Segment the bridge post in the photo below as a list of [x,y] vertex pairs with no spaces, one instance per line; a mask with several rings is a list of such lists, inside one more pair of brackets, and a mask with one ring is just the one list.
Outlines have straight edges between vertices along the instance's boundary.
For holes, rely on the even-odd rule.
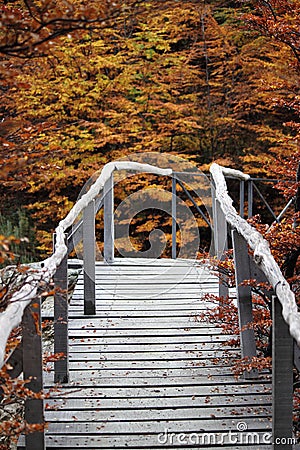
[[[254,330],[251,326],[253,322],[252,299],[250,286],[242,286],[241,284],[243,281],[251,279],[250,257],[248,253],[248,248],[246,240],[235,230],[232,230],[232,237],[235,273],[238,308],[241,348],[242,358],[252,358],[256,356],[256,346]],[[244,379],[258,378],[258,373],[257,369],[253,369],[249,372],[244,371]]]
[[[24,380],[31,378],[29,382],[24,386],[35,393],[40,393],[43,389],[43,373],[42,350],[41,315],[40,302],[40,298],[36,297],[27,307],[24,312],[22,323],[23,371]],[[29,424],[39,424],[43,425],[45,423],[43,402],[42,398],[25,399],[25,404],[24,419]],[[45,439],[44,430],[31,433],[25,435],[25,448],[29,450],[45,450]]]
[[[213,212],[214,234],[214,238],[215,254],[218,260],[224,260],[224,252],[228,249],[227,238],[227,224],[225,216],[220,206],[220,202],[216,199],[215,199],[213,194],[213,206],[212,210]],[[219,286],[219,296],[225,298],[228,296],[228,288],[225,282],[224,276],[222,276]]]
[[[66,356],[62,359],[54,362],[54,383],[67,383],[69,380],[69,352],[68,329],[68,278],[67,267],[68,255],[65,255],[54,276],[54,284],[55,288],[54,301],[54,353],[62,353]],[[67,246],[67,235],[65,235],[65,242]]]
[[83,257],[84,279],[84,315],[92,315],[96,314],[95,295],[95,202],[96,201],[92,200],[83,211]]
[[177,205],[176,186],[176,182],[177,182],[175,173],[174,175],[173,173],[172,180],[172,259],[176,259],[177,254],[176,241],[176,228],[177,216],[176,218],[177,212]]
[[[273,450],[292,450],[293,446],[292,443],[293,431],[292,427],[293,423],[293,339],[289,332],[289,328],[282,316],[282,306],[277,297],[272,296],[272,313],[273,317],[272,336],[272,422]],[[280,438],[280,442],[276,443],[276,438]],[[286,442],[283,441],[286,437]]]
[[113,172],[109,179],[105,182],[103,190],[104,208],[104,259],[108,264],[113,263],[114,259],[114,185]]
[[248,181],[248,218],[252,217],[253,215],[253,182],[250,178]]
[[244,216],[245,210],[244,212],[245,206],[245,182],[244,180],[240,180],[240,214],[241,217],[244,218]]

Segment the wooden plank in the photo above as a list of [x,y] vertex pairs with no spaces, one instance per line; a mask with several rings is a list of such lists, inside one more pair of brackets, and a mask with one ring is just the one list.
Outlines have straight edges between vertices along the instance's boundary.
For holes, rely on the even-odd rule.
[[136,343],[123,343],[117,344],[113,343],[103,344],[96,344],[89,342],[85,342],[79,341],[78,343],[70,341],[70,352],[71,352],[70,356],[75,358],[77,352],[86,352],[87,354],[91,354],[91,359],[93,353],[102,354],[107,358],[107,354],[111,354],[124,352],[130,356],[131,353],[144,352],[142,353],[160,352],[170,352],[175,351],[196,352],[205,354],[208,352],[215,352],[218,356],[218,351],[223,352],[224,357],[225,355],[231,352],[238,352],[238,350],[226,345],[226,341],[222,342],[222,346],[218,343],[204,341],[199,343],[165,343],[167,344],[157,343],[142,344]]
[[[133,448],[147,450],[171,448],[169,444],[165,444],[161,447],[157,447],[157,438],[150,437],[146,439],[146,435],[136,436],[123,435],[120,437],[110,437],[104,436],[103,439],[91,437],[89,440],[75,435],[70,436],[70,441],[63,437],[47,437],[47,447],[51,444],[51,448],[57,448],[55,449],[63,448],[66,450],[74,450],[74,448],[78,448],[83,449],[83,448],[95,450],[96,449],[104,449],[109,450],[116,449],[125,450],[129,448],[126,444],[130,441],[132,441]],[[262,447],[255,446],[250,445],[246,447],[238,445],[234,447],[234,450],[267,450],[272,447],[265,445]],[[222,445],[222,450],[232,450],[233,446]],[[213,450],[216,449],[220,449],[220,446],[215,446],[210,444],[209,449]],[[181,445],[179,450],[189,450],[192,448]],[[191,434],[191,441],[194,442],[196,438],[194,434]],[[24,447],[18,447],[18,450],[24,450]],[[263,440],[263,434],[259,433],[261,436],[261,440]],[[213,439],[213,437],[207,437],[206,439]],[[154,446],[156,441],[156,447],[152,447]],[[52,447],[53,444],[56,447]]]
[[[179,283],[180,280],[165,280],[165,282],[161,282],[158,280],[153,279],[146,283],[141,280],[136,280],[136,282],[131,284],[125,282],[121,283],[113,282],[113,280],[108,280],[107,278],[106,282],[96,280],[97,284],[96,288],[98,291],[107,290],[113,287],[120,289],[124,289],[128,286],[137,289],[137,290],[143,286],[140,285],[146,285],[152,287],[164,288],[169,288],[171,287],[176,288],[173,293],[176,297],[178,289],[183,291],[183,286],[187,289],[193,289],[191,290],[200,289],[207,289],[216,288],[218,285],[218,283],[209,281],[198,282],[198,281],[193,282]],[[83,284],[80,283],[75,287],[75,294],[83,292]],[[122,276],[122,274],[119,275]]]
[[[206,433],[202,431],[195,432],[187,431],[184,436],[179,432],[171,434],[166,438],[164,430],[160,433],[153,433],[137,434],[131,435],[127,434],[113,435],[105,434],[101,437],[97,434],[86,437],[73,434],[69,436],[69,440],[66,436],[59,436],[47,437],[47,449],[49,444],[57,449],[61,447],[65,449],[74,450],[74,448],[103,449],[110,450],[114,448],[125,450],[128,446],[129,441],[132,445],[130,448],[147,450],[171,448],[176,448],[182,450],[189,450],[192,448],[202,448],[230,450],[268,450],[272,448],[269,444],[255,445],[255,442],[270,442],[270,433],[261,431],[255,432],[255,439],[253,445],[249,444],[243,445],[243,438],[242,434],[240,435],[241,445],[230,445],[236,436],[233,431],[230,439],[229,430],[223,429],[224,434],[212,432]],[[184,437],[185,441],[181,441]]]
[[289,328],[282,316],[282,307],[278,299],[274,296],[272,300],[272,312],[273,316],[272,337],[272,380],[273,396],[272,419],[272,432],[274,444],[273,448],[277,450],[292,450],[292,444],[284,443],[276,443],[277,438],[284,438],[289,439],[293,437],[293,339],[289,332]]
[[128,352],[126,347],[122,352],[114,352],[112,347],[107,354],[100,352],[93,352],[92,349],[86,346],[86,351],[79,352],[73,348],[70,357],[70,361],[101,361],[99,360],[108,361],[158,361],[185,360],[191,360],[197,362],[203,360],[207,361],[210,359],[224,358],[225,355],[228,358],[236,358],[240,355],[236,351],[232,349],[226,352],[211,350],[213,351],[186,350],[185,348],[173,351],[163,351],[160,349],[157,351],[136,351]]
[[[231,373],[229,374],[219,375],[203,374],[203,376],[198,375],[190,376],[173,376],[169,373],[164,377],[160,372],[158,376],[140,377],[135,377],[133,373],[131,377],[117,377],[115,376],[111,377],[111,373],[106,373],[107,376],[98,378],[90,372],[85,377],[81,372],[73,371],[71,375],[71,385],[75,388],[81,387],[85,384],[86,387],[93,387],[97,386],[102,388],[109,387],[130,387],[139,386],[137,387],[148,386],[156,387],[163,386],[187,386],[207,384],[212,384],[217,386],[219,384],[234,384],[234,379]],[[46,373],[44,377],[46,385],[50,385],[52,380],[51,373]]]
[[[106,280],[106,282],[99,282],[99,286],[97,288],[98,291],[108,291],[111,289],[116,289],[119,291],[126,291],[130,290],[134,293],[141,290],[141,284],[148,287],[154,292],[158,290],[176,289],[176,294],[182,292],[186,290],[189,292],[198,292],[202,290],[204,286],[204,283],[188,282],[178,284],[178,280],[171,280],[168,282],[159,282],[156,280],[152,280],[152,282],[143,282],[142,280],[139,282],[118,283],[118,284]],[[84,290],[84,286],[78,285],[76,289],[76,294],[81,294]],[[206,283],[206,287],[212,288],[217,286],[217,283],[211,284]]]
[[[217,291],[212,289],[208,292],[202,289],[192,292],[186,291],[182,292],[178,292],[177,297],[174,294],[174,292],[160,290],[150,292],[147,296],[139,292],[132,292],[130,297],[130,291],[115,290],[113,293],[111,289],[96,290],[96,305],[108,303],[109,304],[133,304],[137,305],[137,303],[143,304],[145,301],[145,306],[150,305],[155,303],[158,310],[160,309],[159,305],[170,304],[175,304],[180,305],[185,304],[194,305],[201,305],[204,300],[203,299],[206,293],[213,295],[217,297]],[[76,293],[72,300],[71,307],[78,305],[83,306],[83,295]]]
[[[218,276],[210,271],[212,269],[207,269],[202,266],[198,268],[192,268],[188,267],[184,268],[170,267],[161,267],[156,266],[152,267],[137,266],[130,269],[123,267],[111,265],[99,267],[95,261],[95,275],[97,280],[101,280],[106,279],[111,280],[121,274],[126,279],[138,280],[145,279],[147,282],[154,278],[161,281],[166,280],[166,281],[178,278],[185,280],[194,280],[200,282],[218,282]],[[82,280],[82,276],[79,276],[79,280]]]
[[[153,299],[137,298],[132,297],[130,298],[126,298],[122,297],[118,298],[114,297],[106,298],[105,296],[96,298],[96,305],[102,305],[104,309],[116,307],[120,307],[120,310],[130,308],[134,306],[141,309],[142,308],[148,309],[163,310],[167,306],[171,305],[169,309],[174,309],[183,308],[187,309],[188,307],[193,308],[197,307],[198,308],[209,306],[202,298],[201,292],[200,296],[192,298],[185,295],[178,298],[174,297],[174,295],[170,295],[164,298],[151,298]],[[76,297],[71,300],[70,310],[75,309],[83,304],[82,296]],[[211,306],[216,305],[216,303],[212,301]],[[104,308],[106,304],[108,306],[105,308]],[[81,314],[82,316],[82,309]]]
[[93,315],[96,311],[95,300],[96,296],[95,287],[95,247],[96,243],[95,234],[95,202],[96,201],[92,200],[83,211],[83,257],[84,263],[83,267],[84,271],[83,275],[84,283],[83,281],[84,289],[84,314],[89,315]]
[[[184,373],[183,369],[204,369],[198,371],[206,375],[210,367],[212,376],[217,369],[219,372],[219,366],[224,358],[216,358],[212,356],[208,358],[190,358],[153,359],[141,358],[134,360],[134,351],[130,360],[125,353],[123,354],[124,358],[119,358],[119,354],[116,354],[118,359],[96,359],[96,357],[91,356],[91,362],[84,359],[72,358],[71,365],[71,370],[75,370],[79,373],[78,378],[80,375],[84,376],[83,372],[85,367],[91,372],[92,372],[94,368],[97,374],[101,372],[102,376],[106,376],[108,370],[114,371],[115,374],[121,376],[132,376],[132,370],[143,372],[145,376],[147,376],[146,369],[151,369],[152,376],[156,373],[155,370],[162,372],[165,377],[166,371],[177,369],[177,375],[182,376],[188,376],[188,370]],[[224,375],[231,373],[229,369],[231,363],[234,358],[228,357],[224,362]],[[109,353],[104,353],[103,356],[104,357]]]
[[[175,297],[174,293],[167,289],[161,289],[157,288],[152,290],[141,292],[141,289],[132,289],[132,291],[129,289],[109,288],[105,289],[103,286],[102,288],[96,290],[96,295],[97,299],[102,300],[135,300],[157,300],[161,301],[168,300],[193,300],[191,299],[198,300],[204,295],[205,291],[202,289],[184,290],[186,289],[178,289],[177,296]],[[80,293],[76,293],[73,298],[75,300],[79,299],[82,304],[83,295],[77,295]],[[212,294],[215,292],[208,292]]]
[[[148,266],[138,265],[131,267],[112,264],[108,266],[99,266],[97,260],[95,263],[95,271],[96,279],[102,279],[106,277],[110,280],[118,274],[122,274],[126,278],[139,279],[144,278],[148,280],[152,278],[161,279],[164,277],[167,279],[171,279],[178,277],[197,279],[199,282],[209,280],[213,282],[217,282],[217,276],[208,269],[202,265],[198,267],[177,267],[176,262],[173,263],[173,266]],[[79,279],[82,279],[81,275]]]
[[[149,292],[149,296],[144,293],[135,292],[134,296],[130,295],[130,291],[118,291],[114,292],[107,290],[96,290],[96,308],[100,302],[101,303],[116,301],[121,302],[126,302],[130,301],[134,303],[135,302],[147,301],[150,303],[157,302],[157,300],[162,303],[167,303],[190,304],[194,301],[195,304],[200,304],[201,298],[205,293],[204,289],[199,292],[192,292],[190,293],[185,291],[178,294],[177,299],[173,293],[156,291],[158,292]],[[72,304],[83,305],[83,296],[78,297],[78,295],[75,295]],[[211,294],[217,295],[217,292],[207,292]]]
[[[152,310],[148,311],[142,311],[140,312],[136,310],[130,311],[125,310],[121,314],[117,312],[112,311],[111,317],[108,312],[104,312],[101,316],[97,316],[101,320],[107,319],[112,321],[113,324],[115,320],[120,320],[125,319],[133,321],[134,320],[139,321],[140,319],[144,319],[149,318],[149,323],[153,322],[157,319],[162,319],[166,314],[168,310],[164,310],[157,312]],[[201,310],[195,311],[188,310],[181,315],[178,311],[171,312],[170,317],[171,322],[181,319],[180,322],[183,323],[185,319],[188,324],[195,318],[195,323],[201,312]],[[80,321],[83,326],[82,318],[79,313],[74,310],[70,316],[70,323],[71,327],[74,319],[77,323],[74,327],[80,328]],[[209,325],[199,321],[198,323],[203,323],[203,327],[207,326]]]
[[[117,311],[119,310],[115,308],[111,310],[105,310],[97,314],[97,319],[106,319],[108,318],[112,320],[117,319],[130,319],[135,318],[135,320],[149,317],[149,320],[153,320],[165,318],[166,314],[165,310],[160,311],[154,310],[140,310],[136,309],[134,310],[128,309],[130,310]],[[193,318],[199,316],[199,310],[197,309],[191,310],[190,308],[186,308],[181,310],[168,310],[168,317],[176,318],[187,319]],[[73,326],[75,321],[82,322],[82,316],[78,314],[78,316],[73,317],[70,321],[70,325]]]
[[[127,258],[119,257],[114,258],[114,266],[119,267],[132,267],[141,266],[152,267],[156,266],[161,267],[174,267],[174,266],[178,268],[183,267],[199,267],[201,263],[201,260],[195,261],[194,259],[182,258],[177,258],[175,264],[174,261],[168,258],[164,258],[154,259],[147,258],[125,257]],[[97,261],[97,266],[101,267],[106,265],[104,261]]]
[[[118,272],[118,275],[123,277],[118,280],[118,284],[128,284],[127,281],[130,283],[135,284],[142,282],[149,284],[154,281],[157,281],[158,283],[165,284],[181,281],[188,284],[193,283],[200,285],[204,284],[208,284],[213,285],[218,284],[218,280],[216,276],[212,276],[206,273],[202,275],[200,274],[190,274],[185,272],[183,273],[171,273],[169,272],[158,275],[154,273],[144,273],[141,270],[138,274],[132,273],[125,273],[121,272]],[[105,283],[112,284],[116,278],[116,274],[111,272],[106,272],[104,273],[96,273],[96,281],[99,283]],[[83,281],[80,277],[78,285],[81,285]]]
[[105,336],[106,338],[110,336],[112,337],[135,336],[152,336],[156,337],[161,336],[194,336],[197,338],[201,336],[211,337],[216,335],[220,337],[221,330],[217,328],[208,328],[190,324],[181,326],[174,324],[175,328],[171,327],[167,329],[158,324],[156,328],[154,324],[149,328],[144,327],[138,328],[133,326],[124,328],[111,326],[109,328],[95,329],[70,329],[70,340],[74,337],[95,338]]
[[205,383],[193,380],[192,385],[184,384],[177,386],[159,385],[161,386],[136,386],[132,387],[128,386],[122,387],[102,386],[95,386],[91,387],[83,386],[75,387],[72,385],[62,385],[59,390],[51,394],[52,398],[85,398],[89,399],[91,398],[108,399],[110,400],[122,398],[127,400],[135,398],[141,400],[144,398],[172,398],[201,396],[208,400],[208,404],[215,399],[222,399],[227,396],[234,402],[236,397],[240,398],[241,396],[249,399],[250,404],[253,397],[258,395],[265,396],[270,400],[272,393],[272,388],[271,383],[262,382],[248,383],[243,380],[236,380],[232,378],[228,384],[221,381],[218,383],[211,382],[208,378]]
[[176,336],[168,334],[163,335],[159,335],[155,334],[151,336],[130,335],[132,336],[115,336],[107,337],[109,336],[95,338],[91,337],[84,338],[84,336],[80,337],[71,337],[70,340],[73,345],[78,344],[85,342],[85,343],[102,345],[109,344],[123,344],[127,345],[134,344],[134,345],[141,344],[165,344],[174,343],[180,345],[188,343],[193,343],[193,344],[210,342],[213,343],[219,343],[219,349],[223,342],[224,344],[227,340],[226,336],[222,335],[212,335],[208,337],[206,334],[201,336],[195,335],[180,335]]
[[76,405],[73,410],[59,409],[46,411],[46,417],[47,423],[60,422],[74,422],[74,420],[82,422],[91,422],[95,421],[100,422],[113,421],[111,422],[134,421],[138,422],[145,421],[150,421],[155,422],[165,420],[173,421],[198,420],[208,420],[213,417],[216,419],[230,419],[233,415],[235,419],[244,417],[257,419],[270,417],[271,406],[264,406],[254,405],[251,409],[251,417],[247,406],[232,405],[228,407],[218,407],[218,408],[200,405],[199,407],[192,403],[189,407],[177,407],[170,405],[163,408],[152,407],[146,406],[145,408],[129,409],[125,407],[124,409],[110,409],[100,410],[99,405],[94,409],[88,409],[79,410]]
[[[169,301],[159,302],[159,306],[156,301],[150,301],[146,304],[139,301],[128,302],[124,301],[113,301],[111,300],[103,301],[97,300],[96,305],[102,307],[102,311],[98,318],[105,314],[107,316],[110,310],[112,315],[119,314],[128,314],[136,312],[149,313],[155,314],[156,311],[159,316],[162,313],[166,315],[169,310],[173,315],[173,311],[190,311],[190,314],[207,310],[205,303],[198,300],[192,303],[189,301],[182,301],[175,304],[173,300]],[[80,311],[81,304],[79,300],[78,302],[71,304],[69,310],[70,314],[75,314],[79,317],[82,317],[82,308]],[[216,306],[215,304],[211,304],[211,307]]]
[[177,317],[174,323],[167,320],[163,317],[157,317],[156,320],[150,320],[150,318],[144,317],[139,317],[138,322],[136,319],[132,320],[129,318],[123,318],[99,319],[95,319],[91,322],[86,322],[81,319],[70,320],[69,330],[88,330],[93,332],[96,330],[101,330],[112,327],[126,329],[143,329],[147,328],[156,329],[164,329],[169,326],[169,329],[196,328],[209,333],[211,331],[215,333],[216,332],[216,328],[207,323],[196,321],[194,317],[183,318]]
[[[87,409],[108,410],[132,409],[136,410],[148,408],[168,408],[171,404],[172,408],[185,407],[202,407],[206,409],[216,408],[228,406],[232,408],[236,406],[240,407],[242,406],[247,407],[247,411],[243,411],[245,417],[249,412],[248,408],[254,406],[271,407],[272,400],[271,395],[257,395],[253,394],[246,396],[239,395],[207,396],[201,396],[196,394],[196,390],[194,388],[193,395],[188,396],[170,397],[163,397],[121,398],[103,398],[94,396],[89,398],[82,398],[78,397],[66,398],[47,399],[48,408],[56,408],[73,411],[78,411]],[[215,412],[212,411],[206,415],[210,416]],[[218,414],[223,410],[217,410]],[[270,415],[269,408],[267,413]]]
[[[202,300],[205,293],[205,290],[200,290],[198,294],[194,293],[189,295],[186,293],[180,294],[176,297],[173,293],[168,293],[167,295],[159,294],[155,297],[149,298],[135,295],[130,297],[127,295],[108,295],[106,291],[99,290],[98,293],[96,290],[96,303],[106,305],[104,304],[115,305],[130,305],[130,304],[138,306],[138,304],[146,306],[151,305],[155,305],[158,310],[165,304],[171,304],[180,306],[183,305],[195,305],[200,306],[206,300]],[[83,305],[83,296],[78,294],[73,296],[71,303],[71,307],[74,305]],[[211,294],[214,294],[214,292],[207,292]]]
[[[181,285],[186,285],[187,288],[193,288],[193,285],[195,288],[204,287],[215,287],[219,284],[214,280],[193,280],[185,278],[186,282],[180,283],[180,276],[181,275],[177,276],[177,280],[172,278],[162,280],[154,278],[154,277],[146,279],[144,283],[143,279],[138,280],[138,279],[133,280],[129,279],[127,284],[126,279],[121,273],[120,276],[122,276],[123,282],[117,283],[111,278],[111,279],[106,278],[106,280],[102,282],[102,279],[97,280],[98,289],[105,287],[105,285],[109,286],[122,287],[126,287],[128,284],[132,287],[137,287],[143,284],[153,287],[155,285],[165,286],[167,287],[172,286],[176,287],[176,291],[177,293],[177,288],[181,288]],[[80,291],[83,287],[83,283],[79,283],[76,288],[75,292]]]
[[[194,284],[199,286],[204,285],[209,285],[211,286],[218,285],[218,281],[215,277],[213,278],[206,276],[201,277],[198,275],[189,275],[180,273],[174,274],[163,273],[159,276],[152,274],[143,274],[141,270],[138,275],[119,272],[118,275],[120,278],[116,284],[116,281],[117,275],[112,273],[105,273],[100,275],[96,273],[96,278],[97,284],[115,284],[125,285],[129,284],[138,285],[142,283],[149,285],[156,283],[164,285],[172,285],[177,282],[185,284],[190,285]],[[79,287],[83,285],[83,279],[80,278],[77,286]]]
[[[35,298],[27,307],[24,312],[22,323],[23,366],[23,370],[24,380],[31,380],[24,386],[35,393],[41,393],[43,389],[42,354],[41,322],[40,309],[40,298]],[[30,398],[25,400],[24,418],[27,423],[32,424],[44,424],[43,398]],[[45,450],[45,440],[44,431],[35,431],[25,436],[26,449],[35,450]]]
[[[112,370],[116,374],[125,371],[130,375],[132,370],[144,372],[151,370],[151,373],[160,370],[164,371],[163,375],[165,376],[165,370],[181,369],[181,373],[184,369],[188,374],[190,368],[195,371],[202,368],[209,369],[211,368],[211,372],[213,375],[215,370],[220,370],[216,368],[217,361],[213,358],[205,360],[200,360],[195,358],[191,361],[186,359],[172,360],[164,359],[166,360],[144,360],[136,361],[130,360],[120,361],[94,360],[89,362],[70,359],[70,370],[83,370],[84,367],[88,371],[106,372],[108,370]],[[230,361],[222,363],[222,368],[224,369],[224,373],[229,372],[228,368],[231,367]]]
[[[74,418],[69,421],[62,421],[52,424],[50,421],[48,429],[50,433],[63,434],[72,435],[73,433],[80,434],[99,434],[99,430],[104,434],[112,434],[114,435],[136,433],[140,434],[155,433],[162,433],[166,428],[171,432],[199,432],[199,425],[203,431],[217,432],[228,431],[229,429],[236,430],[237,425],[241,420],[233,416],[229,418],[219,419],[214,418],[198,420],[193,420],[185,419],[168,421],[163,420],[159,421],[133,421],[129,419],[128,421],[112,421],[108,422],[104,421],[95,421],[83,423]],[[271,430],[271,424],[268,418],[248,418],[244,420],[248,426],[246,431]]]
[[112,369],[114,370],[105,369],[99,370],[90,368],[87,371],[84,367],[77,370],[70,371],[70,381],[77,383],[89,383],[93,385],[97,384],[105,386],[109,383],[113,386],[129,385],[133,386],[140,383],[146,385],[150,383],[167,384],[180,383],[197,381],[201,380],[204,382],[208,379],[216,381],[220,378],[227,381],[233,376],[230,368],[207,368],[190,368],[170,369],[166,368],[158,369],[142,369],[138,370],[120,369]]

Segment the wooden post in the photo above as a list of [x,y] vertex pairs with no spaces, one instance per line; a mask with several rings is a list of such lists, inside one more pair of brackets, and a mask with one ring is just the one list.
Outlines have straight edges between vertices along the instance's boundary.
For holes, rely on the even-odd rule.
[[294,365],[297,369],[299,372],[300,370],[300,350],[299,346],[298,346],[296,341],[294,339],[294,355],[293,359]]
[[245,196],[245,182],[244,180],[240,180],[240,215],[243,219],[244,218],[244,214]]
[[[68,330],[68,279],[67,266],[68,256],[66,255],[57,270],[54,276],[54,285],[55,289],[54,302],[54,353],[62,353],[65,355],[63,359],[54,362],[54,383],[67,383],[69,380],[69,353]],[[67,244],[67,234],[65,237],[65,241]]]
[[[221,208],[218,200],[216,198],[215,203],[214,214],[215,212],[214,221],[214,233],[215,247],[216,255],[218,259],[223,260],[224,258],[224,252],[228,249],[227,238],[227,224],[225,216]],[[225,283],[221,281],[219,285],[219,296],[225,298],[228,296],[228,288]]]
[[93,315],[96,313],[95,296],[95,204],[94,200],[84,209],[83,216],[83,257],[84,265],[83,263],[84,271],[84,315]]
[[216,255],[218,259],[222,259],[224,255],[224,251],[228,250],[227,249],[227,224],[225,216],[220,206],[220,204],[218,200],[216,198],[215,203],[215,215],[214,219],[215,227],[215,241]]
[[[282,316],[282,306],[277,297],[273,296],[272,300],[273,304],[272,310],[273,314],[272,341],[272,420],[273,446],[273,450],[292,450],[293,447],[292,442],[293,432],[292,428],[293,418],[293,339],[289,332],[288,326]],[[276,442],[277,437],[281,442]]]
[[177,211],[177,207],[176,186],[176,177],[174,174],[172,177],[172,259],[176,259],[177,254],[176,241],[176,228],[177,216],[176,218]]
[[254,181],[250,180],[248,182],[248,218],[252,217],[253,215],[253,182]]
[[[39,394],[43,389],[42,345],[41,324],[40,302],[40,298],[35,298],[29,306],[25,309],[22,322],[23,368],[24,380],[32,379],[24,386],[34,392]],[[25,403],[24,420],[30,424],[44,424],[44,414],[43,399],[27,399]],[[36,431],[25,435],[25,442],[26,450],[45,450],[45,438],[44,431]]]
[[211,210],[212,214],[212,229],[211,227],[212,232],[211,243],[210,252],[210,256],[216,256],[216,244],[215,246],[216,238],[215,234],[216,232],[216,225],[215,220],[216,214],[215,207],[216,203],[215,190],[214,182],[212,180],[211,183],[211,190],[212,206]]
[[104,259],[108,264],[113,263],[114,259],[114,186],[113,173],[110,178],[105,182],[103,191],[104,205]]
[[[253,322],[251,287],[240,285],[243,281],[251,279],[251,273],[247,242],[236,230],[232,230],[232,236],[234,260],[236,285],[239,320],[241,347],[242,358],[248,357],[250,359],[256,356],[256,347],[255,336],[253,328],[249,328]],[[258,378],[258,373],[257,369],[253,369],[250,372],[244,371],[244,379]]]

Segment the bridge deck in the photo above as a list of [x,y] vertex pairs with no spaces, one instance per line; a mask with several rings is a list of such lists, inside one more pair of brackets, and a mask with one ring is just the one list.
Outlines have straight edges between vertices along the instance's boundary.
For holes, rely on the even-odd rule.
[[[46,436],[47,448],[127,449],[204,448],[264,449],[271,448],[267,434],[270,430],[271,402],[269,381],[262,379],[252,381],[236,380],[231,372],[230,357],[237,352],[225,344],[227,337],[221,334],[219,329],[211,324],[195,321],[195,315],[209,306],[201,297],[204,292],[217,292],[219,282],[203,266],[197,267],[187,262],[167,260],[117,260],[111,267],[97,262],[96,273],[97,295],[97,316],[83,316],[83,279],[78,280],[70,306],[70,383],[62,388],[53,399],[48,400],[46,416],[49,427]],[[252,436],[257,445],[246,437],[246,432]],[[228,359],[221,358],[224,350],[227,350]]]

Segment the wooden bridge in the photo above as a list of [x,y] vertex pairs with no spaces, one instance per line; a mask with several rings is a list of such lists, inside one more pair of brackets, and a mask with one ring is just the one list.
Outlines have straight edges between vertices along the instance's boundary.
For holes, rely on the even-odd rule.
[[197,316],[209,306],[200,297],[206,292],[218,292],[218,280],[203,266],[186,261],[154,260],[125,260],[118,259],[112,265],[96,264],[96,316],[83,316],[83,277],[78,281],[69,310],[69,350],[70,372],[68,385],[47,404],[59,406],[57,410],[46,410],[46,421],[50,424],[46,436],[47,447],[126,449],[192,447],[197,441],[212,449],[224,440],[224,449],[230,446],[229,438],[221,435],[244,426],[247,430],[269,435],[271,410],[270,382],[266,376],[254,380],[235,380],[230,367],[230,359],[237,352],[228,346],[223,346],[228,338],[220,333],[220,328],[196,320]]
[[[21,364],[18,351],[8,359],[11,377],[24,372],[24,378],[34,377],[28,386],[37,393],[43,386],[47,389],[58,382],[61,386],[47,400],[31,399],[25,403],[25,419],[30,423],[48,422],[46,433],[35,432],[19,439],[19,448],[29,450],[86,448],[91,449],[186,449],[190,448],[257,449],[288,449],[297,448],[292,429],[293,377],[293,362],[300,339],[300,321],[294,297],[270,253],[265,241],[234,209],[228,196],[223,172],[247,182],[247,177],[239,172],[212,165],[212,207],[214,236],[213,247],[217,256],[221,257],[227,245],[228,226],[232,231],[237,289],[230,291],[213,275],[204,261],[193,259],[113,258],[113,170],[124,168],[173,176],[173,200],[177,178],[172,171],[141,164],[118,163],[103,171],[99,179],[56,230],[56,246],[53,256],[46,260],[40,270],[31,272],[20,295],[24,302],[13,302],[0,317],[0,324],[9,323],[0,334],[0,349],[6,340],[11,329],[23,319],[23,355]],[[270,282],[273,287],[273,374],[252,370],[237,380],[232,374],[232,360],[238,355],[251,358],[256,355],[254,331],[246,325],[252,322],[251,289],[239,283],[250,278]],[[31,313],[39,313],[37,287],[53,278],[57,287],[54,305],[54,352],[64,352],[65,358],[55,362],[52,372],[42,375],[41,364],[42,343]],[[205,298],[206,293],[235,296],[239,310],[241,349],[234,349],[227,342],[232,336],[222,334],[218,325],[199,319],[199,313],[207,311],[213,305]],[[72,250],[79,238],[83,238],[83,267],[69,305],[67,295],[68,251]],[[105,210],[105,261],[95,261],[95,213],[103,202]],[[67,238],[66,231],[83,209],[83,217]],[[176,204],[172,203],[172,217],[176,220]],[[96,196],[104,186],[103,201]],[[248,245],[254,252],[254,257],[248,255]]]

